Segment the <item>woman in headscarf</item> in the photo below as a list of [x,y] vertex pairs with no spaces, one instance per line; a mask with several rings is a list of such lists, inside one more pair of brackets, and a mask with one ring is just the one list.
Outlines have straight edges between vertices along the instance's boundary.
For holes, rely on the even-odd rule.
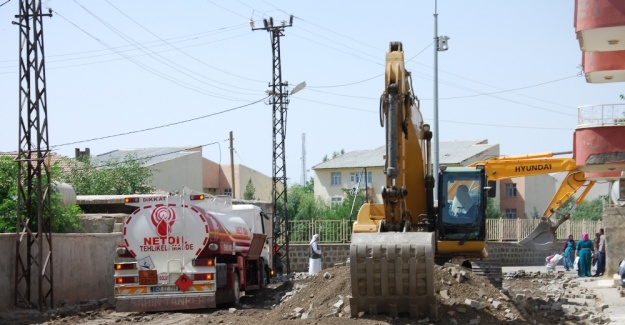
[[578,267],[578,277],[591,277],[591,261],[593,253],[594,247],[593,242],[589,239],[589,235],[586,232],[582,234],[582,238],[577,244],[576,256],[579,256]]
[[564,242],[563,247],[563,261],[566,272],[573,268],[573,262],[575,258],[576,244],[572,234],[569,234],[568,239]]
[[309,275],[315,275],[321,271],[322,267],[321,262],[322,252],[320,248],[318,243],[319,239],[319,234],[314,234],[310,242],[309,251]]

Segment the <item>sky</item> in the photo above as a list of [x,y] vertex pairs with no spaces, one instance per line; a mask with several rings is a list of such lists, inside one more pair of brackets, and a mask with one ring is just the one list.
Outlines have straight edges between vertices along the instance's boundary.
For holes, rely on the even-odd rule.
[[[619,95],[625,93],[621,83],[588,84],[581,71],[581,53],[574,27],[574,1],[557,0],[491,1],[481,0],[379,1],[193,0],[172,1],[148,0],[60,1],[43,1],[44,10],[52,9],[54,15],[43,22],[49,141],[53,151],[73,158],[75,148],[89,148],[94,156],[118,149],[203,146],[203,157],[222,164],[230,164],[229,133],[233,133],[234,162],[272,176],[272,108],[264,94],[274,75],[270,32],[250,29],[250,18],[261,28],[263,19],[272,17],[275,24],[294,15],[293,26],[286,28],[280,40],[282,79],[292,87],[305,81],[306,88],[290,96],[286,119],[285,168],[289,185],[312,177],[312,168],[334,152],[373,149],[385,145],[384,129],[379,124],[379,99],[384,89],[384,60],[390,41],[403,42],[407,68],[412,74],[414,93],[419,97],[425,122],[434,125],[435,52],[433,47],[435,24],[439,35],[449,36],[449,51],[438,52],[438,132],[440,141],[487,139],[490,144],[499,144],[501,155],[572,151],[578,106],[621,103]],[[13,24],[19,11],[19,0],[10,0],[0,5],[0,152],[18,150],[19,94],[19,27]]]

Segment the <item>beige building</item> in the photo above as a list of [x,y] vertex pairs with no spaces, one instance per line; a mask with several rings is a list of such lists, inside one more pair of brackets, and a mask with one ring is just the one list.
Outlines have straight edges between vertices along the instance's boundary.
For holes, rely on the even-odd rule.
[[[340,204],[348,195],[349,191],[358,187],[364,190],[366,178],[367,192],[366,198],[378,203],[382,202],[380,189],[385,185],[384,164],[385,146],[374,149],[348,152],[340,156],[317,165],[312,168],[314,172],[314,195],[329,204]],[[531,218],[537,213],[541,216],[556,190],[556,179],[548,174],[538,176],[514,178],[506,180],[500,182],[495,200],[500,203],[501,213],[510,218]],[[439,165],[456,166],[466,166],[476,161],[483,160],[500,155],[498,144],[488,144],[488,140],[474,140],[472,141],[448,141],[439,143],[440,159]]]
[[122,160],[129,155],[142,159],[146,159],[144,166],[150,169],[153,174],[152,185],[160,190],[171,192],[179,190],[185,186],[193,190],[216,195],[231,195],[234,187],[234,198],[241,199],[250,180],[255,189],[254,199],[271,202],[272,178],[255,170],[239,164],[234,164],[234,176],[235,182],[232,182],[232,170],[231,165],[221,165],[202,157],[202,147],[163,147],[161,148],[121,149],[92,157],[100,161],[106,161],[110,159],[117,159]]
[[500,202],[500,210],[503,214],[505,218],[541,218],[556,191],[556,179],[547,173],[546,175],[512,178],[499,181],[497,195],[496,199]]

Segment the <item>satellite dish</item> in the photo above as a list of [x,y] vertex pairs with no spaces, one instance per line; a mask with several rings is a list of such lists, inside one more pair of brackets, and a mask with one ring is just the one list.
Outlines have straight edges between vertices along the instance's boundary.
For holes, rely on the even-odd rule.
[[612,184],[612,188],[610,192],[610,196],[614,204],[618,206],[625,206],[625,179],[619,179],[621,180],[617,180]]

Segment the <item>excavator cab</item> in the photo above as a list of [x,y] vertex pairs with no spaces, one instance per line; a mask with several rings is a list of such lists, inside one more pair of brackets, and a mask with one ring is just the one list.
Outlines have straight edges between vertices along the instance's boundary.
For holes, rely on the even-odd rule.
[[443,167],[439,173],[438,194],[437,247],[437,251],[442,253],[447,252],[459,252],[474,253],[481,252],[485,246],[486,236],[485,223],[487,196],[486,178],[484,169],[472,167]]

